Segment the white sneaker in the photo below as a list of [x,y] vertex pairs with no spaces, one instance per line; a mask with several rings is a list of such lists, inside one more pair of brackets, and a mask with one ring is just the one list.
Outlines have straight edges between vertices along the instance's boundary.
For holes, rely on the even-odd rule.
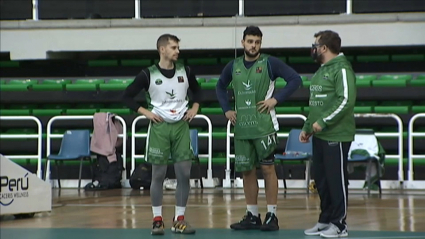
[[329,228],[330,224],[320,223],[318,223],[313,227],[304,231],[304,234],[310,236],[320,235],[321,232],[327,230]]
[[331,223],[330,227],[326,230],[321,232],[320,235],[321,237],[328,238],[335,238],[344,237],[348,237],[348,233],[347,228],[341,231],[337,226]]
[[177,180],[175,179],[170,179],[166,178],[164,181],[163,185],[163,189],[168,190],[176,190],[177,186]]

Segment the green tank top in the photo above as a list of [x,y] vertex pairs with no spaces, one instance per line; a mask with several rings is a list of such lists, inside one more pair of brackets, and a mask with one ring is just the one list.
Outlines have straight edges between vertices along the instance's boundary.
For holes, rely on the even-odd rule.
[[237,120],[235,125],[234,134],[236,139],[253,139],[262,137],[278,131],[278,122],[276,116],[275,109],[268,113],[267,112],[259,113],[257,103],[264,100],[272,97],[275,87],[275,81],[272,81],[269,76],[267,64],[268,60],[268,55],[261,54],[255,63],[248,69],[244,66],[244,56],[240,57],[234,60],[232,76],[232,82],[235,98],[235,109],[237,113]]

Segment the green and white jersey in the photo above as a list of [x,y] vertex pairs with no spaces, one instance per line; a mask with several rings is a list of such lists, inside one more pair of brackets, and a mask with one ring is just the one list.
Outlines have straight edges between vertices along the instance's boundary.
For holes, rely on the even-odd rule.
[[147,92],[147,97],[148,107],[153,113],[158,115],[163,118],[165,122],[173,123],[181,120],[188,109],[188,100],[187,93],[189,86],[189,84],[186,71],[184,66],[176,63],[176,70],[174,75],[172,78],[168,78],[162,75],[156,64],[148,68],[150,75],[150,81],[149,88]]
[[269,76],[267,64],[268,60],[268,55],[262,53],[253,66],[248,69],[245,66],[243,62],[243,56],[234,60],[232,76],[232,81],[235,98],[235,107],[237,114],[237,118],[235,126],[235,139],[254,139],[266,136],[279,130],[279,127],[275,110],[271,110],[270,113],[265,112],[261,113],[259,112],[257,103],[271,98],[275,88],[275,81],[272,81]]

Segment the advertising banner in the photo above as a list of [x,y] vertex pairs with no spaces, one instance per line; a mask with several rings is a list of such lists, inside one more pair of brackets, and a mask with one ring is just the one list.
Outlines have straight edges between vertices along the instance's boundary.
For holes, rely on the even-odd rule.
[[44,181],[40,179],[35,175],[2,155],[0,155],[0,215],[13,214],[17,214],[34,213],[46,211],[51,211],[52,207],[52,192],[50,183]]

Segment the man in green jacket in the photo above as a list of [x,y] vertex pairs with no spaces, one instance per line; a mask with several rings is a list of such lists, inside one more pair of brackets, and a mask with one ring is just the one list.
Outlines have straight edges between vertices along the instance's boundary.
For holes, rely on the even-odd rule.
[[309,105],[310,111],[299,138],[301,142],[308,142],[312,135],[313,147],[313,163],[314,177],[321,202],[321,211],[318,222],[313,228],[305,230],[305,235],[319,235],[326,238],[343,237],[348,236],[346,221],[348,190],[347,167],[348,153],[355,134],[355,126],[354,109],[356,98],[356,92],[355,75],[350,63],[340,51],[341,45],[341,40],[338,34],[332,31],[322,31],[314,34],[315,40],[311,52],[314,60],[321,66],[311,79]]

